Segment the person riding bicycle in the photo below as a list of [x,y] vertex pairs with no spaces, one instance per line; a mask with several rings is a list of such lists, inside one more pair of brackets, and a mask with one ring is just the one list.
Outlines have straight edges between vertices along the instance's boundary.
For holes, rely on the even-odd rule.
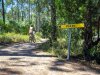
[[35,40],[35,30],[32,29],[34,28],[30,26],[29,31],[29,42],[32,42],[30,43],[35,42],[33,43],[37,42]]

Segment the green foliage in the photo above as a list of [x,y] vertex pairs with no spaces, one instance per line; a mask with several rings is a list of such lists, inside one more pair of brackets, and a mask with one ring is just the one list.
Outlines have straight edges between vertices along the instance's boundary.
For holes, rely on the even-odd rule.
[[0,28],[0,33],[5,32],[7,27],[7,25],[3,23],[3,22],[0,18],[0,26],[1,30]]
[[0,18],[0,26],[3,26],[4,24],[2,20]]
[[12,33],[3,33],[5,34],[0,34],[0,43],[8,43],[21,42],[28,42],[28,35],[24,35]]
[[67,42],[65,38],[58,38],[56,43],[54,43],[54,51],[53,49],[54,52],[59,58],[66,57],[67,53]]
[[19,24],[12,20],[9,21],[10,31],[17,33],[21,32],[20,31],[20,29],[19,31],[20,27]]
[[65,58],[67,54],[67,49],[63,48],[65,49],[61,49],[52,47],[53,48],[49,48],[47,51],[53,54],[54,55],[55,55],[60,59]]
[[43,20],[43,23],[41,27],[41,31],[43,35],[44,38],[50,37],[50,33],[51,27],[48,21]]
[[54,49],[53,52],[54,50],[54,54],[58,56],[58,58],[65,58],[67,54],[67,49]]
[[21,34],[28,34],[29,28],[29,22],[27,21],[22,21],[24,22],[20,22],[18,23],[20,28],[19,29]]
[[[93,36],[98,35],[97,32],[98,32],[97,29],[96,24],[98,17],[99,19],[100,14],[98,14],[100,9],[99,7],[100,1],[100,0],[55,0],[55,4],[56,12],[51,13],[50,6],[50,5],[54,5],[50,3],[52,2],[48,0],[30,0],[30,3],[29,0],[7,0],[3,1],[7,3],[5,3],[5,8],[8,9],[10,5],[11,9],[8,11],[5,10],[6,23],[4,24],[2,20],[0,20],[0,29],[1,27],[0,34],[0,42],[3,43],[20,42],[28,42],[28,35],[29,26],[31,25],[35,27],[33,28],[40,31],[40,32],[36,32],[35,37],[37,42],[41,41],[41,38],[50,38],[51,41],[51,32],[53,35],[51,24],[50,25],[52,17],[54,17],[54,19],[56,15],[56,20],[54,21],[53,19],[53,23],[54,22],[56,21],[57,25],[55,26],[61,25],[67,23],[74,24],[82,22],[86,22],[86,20],[89,16],[89,14],[87,18],[86,16],[89,11],[91,11],[91,27],[93,32]],[[64,29],[64,30],[58,28],[57,32],[57,36],[56,37],[58,38],[56,42],[53,42],[53,45],[51,49],[50,50],[54,52],[57,56],[59,56],[63,57],[63,55],[66,56],[67,52],[68,36],[68,29]],[[83,33],[84,29],[72,29],[71,31],[72,35],[71,40],[71,55],[75,55],[82,54],[83,44],[84,40],[83,37]],[[100,53],[100,44],[95,46],[88,52],[94,57],[99,58],[100,58],[99,54],[97,53]],[[44,47],[47,49],[50,47],[48,46]],[[89,7],[91,7],[91,10],[88,11]],[[55,13],[55,16],[50,17],[52,16],[50,15],[54,15]],[[0,16],[2,15],[0,12]],[[29,18],[30,16],[30,20],[29,22]],[[90,43],[90,42],[91,41],[87,42]],[[99,46],[98,48],[96,47]],[[1,12],[1,8],[0,10]],[[86,34],[88,34],[87,32]],[[89,38],[88,36],[87,38]],[[99,30],[100,32],[100,29]]]
[[6,36],[3,34],[4,35],[0,35],[0,43],[9,43],[13,42],[11,38]]
[[72,32],[71,39],[71,55],[76,55],[74,56],[81,54],[82,54],[83,44],[83,40],[82,33],[81,29],[72,29],[71,32]]
[[11,20],[6,24],[3,24],[2,20],[0,20],[1,31],[4,32],[12,32],[24,34],[28,34],[28,31],[29,27],[28,23],[24,22],[26,21],[19,23],[15,22],[17,21]]
[[42,37],[42,33],[38,32],[36,32],[35,35],[36,41],[39,42],[40,42]]
[[58,48],[62,49],[60,48],[66,48],[67,44],[67,42],[65,38],[58,38],[57,41],[58,44]]
[[[13,33],[4,33],[0,34],[0,43],[9,43],[22,42],[29,42],[29,35],[25,35],[17,33],[11,32]],[[37,42],[41,42],[42,34],[38,32],[35,34],[36,43]]]
[[[49,52],[57,56],[59,57],[57,58],[62,58],[66,57],[67,53],[67,42],[65,38],[58,38],[56,42],[53,42],[53,46],[52,47],[46,46],[49,48],[46,48],[48,52]],[[48,44],[49,44],[49,43],[48,42]]]

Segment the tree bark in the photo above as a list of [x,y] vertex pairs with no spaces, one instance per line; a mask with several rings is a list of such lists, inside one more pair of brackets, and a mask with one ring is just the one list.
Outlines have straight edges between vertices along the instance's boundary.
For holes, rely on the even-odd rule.
[[40,15],[41,11],[41,6],[40,8],[41,4],[40,6],[40,1],[37,0],[36,9],[37,22],[37,28],[36,28],[38,32],[40,31],[41,23],[41,13]]
[[3,21],[5,25],[5,13],[4,4],[4,0],[2,0],[2,11]]
[[29,1],[29,25],[30,23],[30,0]]
[[51,0],[51,24],[52,26],[51,37],[52,40],[55,41],[57,40],[57,35],[56,34],[57,30],[56,23],[56,11],[55,0]]
[[100,18],[99,16],[98,23],[97,22],[98,26],[97,24],[98,27],[97,31],[98,35],[98,40],[100,38],[99,35],[100,30],[99,32],[100,26]]
[[14,21],[14,17],[13,14],[14,16],[13,9],[13,0],[11,0],[12,6],[11,11],[12,9],[12,18]]
[[17,15],[17,19],[19,23],[19,8],[18,4],[19,6],[19,1],[17,0],[17,11],[18,9]]
[[89,3],[89,6],[87,8],[86,21],[84,31],[84,45],[83,49],[84,55],[85,60],[90,61],[91,60],[90,51],[89,47],[92,46],[92,25],[91,18],[92,20],[91,14],[92,16],[91,11],[91,7]]
[[91,60],[90,49],[92,48],[100,42],[99,31],[99,20],[98,22],[98,26],[97,24],[98,28],[97,30],[98,30],[97,34],[98,32],[98,37],[96,41],[93,41],[92,38],[93,37],[92,28],[93,24],[92,23],[92,18],[93,12],[92,14],[93,10],[93,8],[92,10],[93,6],[91,6],[91,1],[90,1],[87,7],[86,21],[85,25],[84,34],[84,45],[83,49],[84,55],[86,61],[90,61]]

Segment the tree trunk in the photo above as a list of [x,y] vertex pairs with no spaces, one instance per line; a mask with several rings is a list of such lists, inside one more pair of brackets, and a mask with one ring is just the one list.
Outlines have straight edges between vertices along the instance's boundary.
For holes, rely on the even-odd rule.
[[92,20],[91,14],[92,16],[91,9],[90,3],[88,7],[87,6],[88,10],[87,8],[86,20],[84,32],[84,48],[83,46],[84,57],[86,61],[90,61],[91,59],[90,52],[90,48],[88,48],[92,46],[92,33],[93,35],[92,30],[92,25],[91,18]]
[[17,14],[17,19],[19,23],[19,8],[18,4],[19,4],[18,0],[17,1],[17,11],[18,9]]
[[37,31],[39,32],[40,31],[40,27],[41,23],[40,22],[40,12],[36,12],[38,13],[37,18],[38,18],[37,23]]
[[32,8],[32,3],[30,7],[31,11],[31,18],[30,18],[32,22],[32,11],[33,13]]
[[22,0],[21,9],[21,20],[24,21],[24,17],[23,19],[24,15],[23,17],[24,12],[23,14],[24,11],[23,0]]
[[51,0],[51,22],[52,26],[51,37],[52,40],[55,41],[57,40],[57,35],[56,34],[57,30],[56,23],[56,9],[55,4],[55,0]]
[[87,8],[86,21],[84,32],[84,45],[83,49],[85,60],[90,61],[91,60],[90,49],[92,48],[100,42],[99,31],[99,23],[100,17],[98,21],[98,26],[97,24],[98,28],[97,30],[98,32],[97,31],[98,36],[98,37],[96,41],[93,41],[92,39],[93,35],[92,30],[93,23],[92,25],[92,20],[93,10],[94,12],[93,7],[95,6],[91,6],[92,4],[91,3],[93,2],[89,1]]
[[29,25],[30,23],[30,0],[29,1]]
[[11,0],[12,4],[12,9],[11,7],[12,13],[12,19],[14,19],[13,14],[13,0]]
[[41,21],[41,13],[40,15],[41,12],[40,1],[37,0],[36,8],[36,12],[37,22],[37,26],[36,30],[39,32],[40,31]]
[[100,30],[99,32],[100,26],[100,17],[99,17],[97,26],[98,26],[97,32],[98,34],[98,40],[100,38],[99,35]]
[[2,0],[2,11],[3,21],[5,25],[5,13],[4,4],[4,0]]

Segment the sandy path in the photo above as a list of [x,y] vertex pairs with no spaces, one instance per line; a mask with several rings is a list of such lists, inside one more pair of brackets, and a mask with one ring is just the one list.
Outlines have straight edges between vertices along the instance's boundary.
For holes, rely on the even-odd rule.
[[56,57],[53,56],[48,53],[44,52],[40,50],[36,49],[37,45],[38,44],[32,44],[27,43],[23,44],[16,44],[3,49],[0,49],[0,75],[74,75],[72,74],[77,75],[100,75],[100,71],[92,68],[87,67],[76,62],[66,62],[58,61]]

